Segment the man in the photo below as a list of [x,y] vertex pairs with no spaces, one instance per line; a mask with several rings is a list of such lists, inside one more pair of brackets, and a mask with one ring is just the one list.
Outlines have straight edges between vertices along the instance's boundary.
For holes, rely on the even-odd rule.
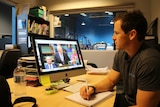
[[46,59],[47,64],[45,64],[45,69],[52,69],[57,67],[55,66],[57,65],[53,64],[52,59],[50,56],[47,56]]
[[63,51],[62,47],[59,45],[57,45],[57,51],[54,56],[54,61],[57,67],[58,66],[62,66],[68,64],[68,63],[70,60],[70,59],[67,54],[67,53]]
[[116,53],[114,60],[114,63],[111,71],[108,75],[107,78],[98,83],[94,85],[89,87],[88,92],[87,94],[86,92],[86,88],[85,86],[80,89],[80,94],[83,98],[88,99],[90,98],[93,93],[101,92],[106,91],[112,90],[115,85],[122,79],[123,83],[123,90],[124,92],[115,107],[159,107],[158,105],[160,101],[160,53],[156,50],[153,48],[149,48],[144,42],[144,40],[147,28],[147,22],[145,18],[141,12],[137,10],[138,11],[134,11],[122,14],[116,17],[115,16],[114,25],[114,31],[113,40],[115,41],[116,49],[120,50]]

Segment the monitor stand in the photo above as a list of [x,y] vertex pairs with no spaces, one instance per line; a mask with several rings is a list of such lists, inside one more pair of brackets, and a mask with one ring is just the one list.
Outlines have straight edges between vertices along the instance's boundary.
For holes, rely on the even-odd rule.
[[69,83],[70,82],[70,78],[66,78],[62,80],[66,83]]

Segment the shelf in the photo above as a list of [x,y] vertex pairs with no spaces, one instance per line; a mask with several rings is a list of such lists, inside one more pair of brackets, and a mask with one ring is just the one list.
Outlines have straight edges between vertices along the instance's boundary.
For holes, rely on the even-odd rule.
[[27,54],[29,53],[29,49],[27,49],[32,47],[29,47],[31,42],[30,41],[30,37],[28,36],[38,36],[42,37],[44,34],[44,37],[49,37],[49,29],[50,25],[49,21],[47,21],[41,18],[36,17],[31,15],[25,14],[20,14],[22,15],[18,15],[17,18],[17,44],[20,48],[23,54]]

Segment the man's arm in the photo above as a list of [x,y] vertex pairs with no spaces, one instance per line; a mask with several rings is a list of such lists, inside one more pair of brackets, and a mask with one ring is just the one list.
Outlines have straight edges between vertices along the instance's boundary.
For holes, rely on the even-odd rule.
[[100,92],[106,91],[113,90],[113,88],[115,85],[120,79],[120,73],[116,71],[113,70],[112,69],[106,78],[95,85],[94,84],[95,90],[93,87],[89,87],[88,91],[86,91],[86,86],[83,86],[80,90],[80,95],[83,97],[81,98],[87,99],[91,98],[89,97],[95,92],[93,91]]
[[113,88],[120,79],[120,73],[112,69],[108,75],[107,78],[106,78],[100,82],[96,84],[95,83],[96,92],[100,92],[105,91],[112,90]]
[[160,101],[160,90],[156,91],[147,91],[139,90],[138,88],[137,93],[136,99],[137,105],[133,106],[129,106],[132,107],[157,107],[157,106]]

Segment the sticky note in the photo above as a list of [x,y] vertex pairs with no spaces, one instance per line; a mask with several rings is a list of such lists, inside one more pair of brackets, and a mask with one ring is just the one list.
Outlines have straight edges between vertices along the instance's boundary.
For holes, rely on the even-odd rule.
[[47,75],[43,76],[40,76],[41,84],[44,86],[50,86],[51,84],[50,77]]

